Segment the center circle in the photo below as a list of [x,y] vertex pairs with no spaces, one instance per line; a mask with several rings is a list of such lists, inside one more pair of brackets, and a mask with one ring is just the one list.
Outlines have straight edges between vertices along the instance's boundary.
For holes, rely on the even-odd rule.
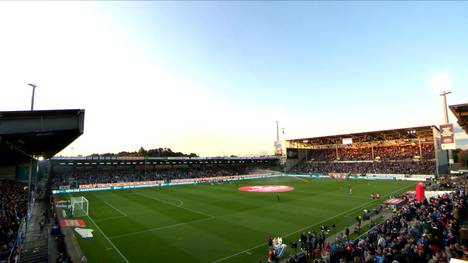
[[257,185],[255,186],[247,186],[239,187],[238,190],[246,192],[287,192],[295,189],[291,186],[277,185]]

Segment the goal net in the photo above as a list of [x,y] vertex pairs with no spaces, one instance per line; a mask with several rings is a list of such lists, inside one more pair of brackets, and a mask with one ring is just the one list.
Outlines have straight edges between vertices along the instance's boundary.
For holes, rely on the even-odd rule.
[[71,212],[74,217],[87,216],[88,216],[89,203],[87,199],[85,197],[81,196],[79,197],[71,197],[70,201],[71,211]]

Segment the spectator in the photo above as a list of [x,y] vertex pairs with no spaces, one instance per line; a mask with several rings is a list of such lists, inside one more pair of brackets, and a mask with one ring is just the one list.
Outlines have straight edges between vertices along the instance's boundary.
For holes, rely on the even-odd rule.
[[27,189],[25,189],[26,184],[10,181],[0,181],[0,262],[7,262],[10,255],[12,255],[10,261],[15,263],[15,258],[19,252],[16,242],[20,225],[27,212]]
[[449,189],[455,191],[436,198],[432,198],[421,203],[413,201],[404,206],[381,224],[374,228],[361,238],[355,240],[351,240],[341,233],[337,237],[335,241],[324,250],[314,250],[315,253],[308,253],[310,259],[316,262],[394,262],[404,263],[408,262],[412,263],[421,262],[449,262],[451,258],[468,259],[467,249],[459,238],[460,222],[460,215],[466,214],[466,208],[468,189],[468,178],[464,177],[452,178],[442,178],[431,182],[431,187],[438,189]]

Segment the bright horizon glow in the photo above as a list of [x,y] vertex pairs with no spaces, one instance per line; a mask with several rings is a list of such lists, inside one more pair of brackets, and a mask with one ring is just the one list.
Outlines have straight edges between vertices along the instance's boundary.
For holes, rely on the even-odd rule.
[[432,93],[431,80],[441,71],[457,82],[453,84],[454,92],[448,98],[449,105],[468,102],[468,51],[466,30],[468,3],[462,2],[438,3],[368,2],[198,2],[0,2],[0,110],[29,110],[31,101],[31,82],[37,85],[34,110],[78,108],[86,110],[84,134],[59,154],[72,155],[126,151],[137,151],[140,147],[149,148],[168,147],[173,150],[205,156],[273,154],[277,119],[285,132],[281,139],[299,138],[427,125],[439,125],[442,115],[440,97]]
[[431,80],[431,85],[435,92],[439,95],[445,92],[451,92],[452,90],[452,81],[448,73],[443,72],[441,73],[435,73]]

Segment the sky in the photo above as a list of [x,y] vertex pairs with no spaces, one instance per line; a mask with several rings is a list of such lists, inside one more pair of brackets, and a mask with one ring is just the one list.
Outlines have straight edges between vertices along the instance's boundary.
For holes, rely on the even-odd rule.
[[[168,2],[156,1],[60,1],[32,2],[0,2],[0,111],[30,109],[31,83],[37,84],[34,109],[86,109],[84,134],[59,154],[74,155],[137,150],[141,147],[148,148],[169,147],[176,151],[193,152],[203,156],[272,154],[276,133],[276,120],[285,131],[280,139],[288,139],[428,125],[440,125],[443,121],[442,99],[436,90],[443,86],[453,91],[447,98],[449,105],[468,103],[468,2],[338,1],[287,2],[203,1]],[[468,146],[468,136],[457,127],[457,147]],[[434,85],[441,75],[445,85]],[[450,115],[451,122],[455,122],[455,117]]]

